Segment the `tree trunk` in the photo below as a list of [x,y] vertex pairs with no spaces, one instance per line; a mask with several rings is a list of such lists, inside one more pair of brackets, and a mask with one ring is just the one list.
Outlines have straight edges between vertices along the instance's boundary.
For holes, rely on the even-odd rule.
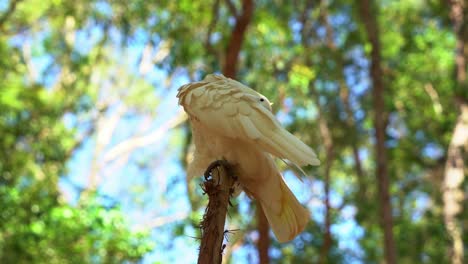
[[221,264],[222,260],[222,254],[224,247],[222,243],[224,238],[224,229],[227,210],[231,193],[231,189],[234,183],[234,179],[231,167],[231,165],[224,161],[216,161],[209,166],[206,174],[211,173],[212,177],[205,181],[203,185],[203,190],[209,197],[209,201],[201,225],[202,234],[198,264],[203,264],[207,263],[214,264]]
[[320,133],[326,149],[326,155],[324,175],[324,191],[325,199],[324,197],[325,213],[325,231],[323,235],[323,243],[320,250],[319,263],[327,263],[330,249],[332,245],[331,224],[331,212],[332,208],[330,202],[330,180],[332,164],[334,159],[334,146],[332,136],[328,125],[323,115],[323,111],[322,111],[318,101],[318,95],[315,96],[317,108],[319,109],[319,123]]
[[453,134],[448,150],[445,168],[443,185],[444,219],[447,231],[452,239],[452,243],[450,250],[451,259],[453,264],[462,264],[464,257],[464,248],[462,236],[462,229],[456,217],[462,210],[462,203],[464,200],[464,193],[461,187],[464,180],[464,165],[463,148],[465,144],[468,144],[468,104],[463,103],[460,108],[461,108]]
[[456,75],[457,81],[460,85],[466,81],[466,62],[468,54],[467,53],[468,51],[466,47],[468,37],[465,33],[467,25],[463,25],[466,23],[464,19],[466,14],[468,13],[467,8],[465,1],[461,0],[448,0],[450,7],[450,17],[452,21],[455,35],[456,35],[456,51],[455,55],[456,69]]
[[[331,232],[332,216],[332,209],[330,202],[330,194],[331,170],[334,159],[334,144],[331,132],[324,115],[324,112],[319,102],[319,96],[314,89],[314,83],[309,83],[309,92],[315,100],[315,104],[318,110],[319,131],[326,150],[326,156],[324,164],[323,178],[324,184],[324,194],[325,216],[323,238],[323,242],[320,248],[320,253],[318,263],[327,263],[330,250],[332,245],[333,239]],[[336,47],[333,41],[333,30],[328,21],[328,16],[327,3],[322,0],[319,5],[320,13],[320,21],[324,24],[326,31],[326,45],[331,50],[335,50]],[[309,35],[312,32],[308,28],[308,14],[313,6],[313,1],[307,1],[301,17],[302,29],[302,44],[305,49],[310,49],[310,45],[308,43]],[[309,59],[306,59],[306,65],[312,67],[313,62]]]
[[[447,153],[443,182],[443,202],[444,206],[443,210],[445,223],[447,231],[452,241],[452,243],[449,249],[452,264],[459,264],[463,263],[464,255],[464,248],[462,236],[462,229],[456,217],[462,211],[462,203],[464,199],[464,194],[461,188],[464,178],[464,160],[462,147],[468,143],[468,103],[463,99],[458,102],[460,107],[459,113],[450,144]],[[456,47],[455,60],[456,66],[455,70],[457,85],[460,88],[466,85],[466,76],[468,51],[466,47],[468,37],[464,32],[465,17],[467,13],[467,7],[464,1],[460,0],[449,0],[450,10],[450,15],[456,37]]]
[[257,245],[258,254],[259,260],[259,264],[268,264],[269,262],[269,253],[268,255],[270,243],[269,232],[269,224],[265,215],[259,203],[257,203],[257,215],[258,227],[259,237]]
[[381,224],[384,232],[384,248],[385,260],[387,264],[392,264],[396,263],[396,250],[392,230],[393,226],[392,209],[390,198],[389,189],[390,183],[387,166],[387,161],[385,143],[386,117],[384,99],[384,85],[382,77],[383,73],[381,67],[380,43],[377,19],[375,14],[376,10],[370,10],[375,4],[368,0],[364,0],[360,2],[361,18],[366,30],[368,39],[372,47],[370,73],[372,80],[373,101],[374,113],[374,124],[376,139],[375,147],[376,163],[376,174],[377,178],[380,213]]
[[226,77],[233,78],[236,76],[239,56],[240,51],[245,37],[245,33],[250,22],[252,17],[254,8],[254,4],[253,0],[242,0],[242,13],[238,15],[234,14],[236,16],[236,20],[234,28],[231,34],[231,36],[226,52],[226,59],[223,68],[223,73]]

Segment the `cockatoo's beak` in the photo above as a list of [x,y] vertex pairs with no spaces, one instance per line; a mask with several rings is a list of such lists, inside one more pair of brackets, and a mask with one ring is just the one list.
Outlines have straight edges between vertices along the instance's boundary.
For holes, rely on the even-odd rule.
[[272,107],[273,103],[269,103],[268,108],[270,112],[274,112],[273,111]]

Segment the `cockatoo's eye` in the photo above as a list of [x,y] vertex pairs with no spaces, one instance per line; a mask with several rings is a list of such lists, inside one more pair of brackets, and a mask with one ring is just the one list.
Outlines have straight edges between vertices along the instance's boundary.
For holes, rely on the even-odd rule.
[[261,97],[258,99],[263,106],[270,111],[272,111],[271,104],[266,98],[262,97]]

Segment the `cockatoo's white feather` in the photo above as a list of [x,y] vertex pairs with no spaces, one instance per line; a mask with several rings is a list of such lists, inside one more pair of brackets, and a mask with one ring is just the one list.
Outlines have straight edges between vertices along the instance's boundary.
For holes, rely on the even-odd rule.
[[220,75],[208,75],[203,81],[190,83],[181,87],[178,94],[179,102],[191,118],[193,137],[196,148],[193,161],[189,165],[187,173],[189,178],[201,175],[211,162],[223,158],[235,166],[237,175],[240,183],[248,195],[259,201],[274,232],[279,241],[288,241],[292,239],[305,228],[309,218],[309,212],[302,207],[285,183],[270,154],[279,158],[286,159],[298,166],[320,164],[313,150],[282,127],[273,115],[269,101],[262,95],[236,81]]

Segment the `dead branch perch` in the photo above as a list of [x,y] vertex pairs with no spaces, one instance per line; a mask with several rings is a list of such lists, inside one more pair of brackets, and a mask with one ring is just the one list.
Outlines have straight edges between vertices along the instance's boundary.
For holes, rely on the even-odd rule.
[[223,242],[224,234],[224,228],[228,204],[235,178],[233,174],[231,165],[227,161],[219,160],[211,164],[206,171],[205,176],[205,181],[202,185],[204,192],[208,194],[209,200],[203,219],[200,226],[202,234],[198,264],[220,264],[222,259]]

